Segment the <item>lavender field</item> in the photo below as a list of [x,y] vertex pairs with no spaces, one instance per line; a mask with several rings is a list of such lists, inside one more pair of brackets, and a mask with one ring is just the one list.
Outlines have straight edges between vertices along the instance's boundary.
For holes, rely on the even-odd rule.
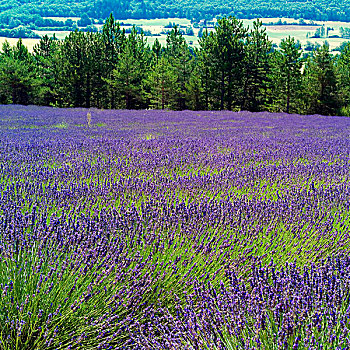
[[157,349],[162,350],[277,349],[350,349],[350,237],[350,118],[240,112],[110,111],[13,106],[0,106],[0,350],[24,349]]

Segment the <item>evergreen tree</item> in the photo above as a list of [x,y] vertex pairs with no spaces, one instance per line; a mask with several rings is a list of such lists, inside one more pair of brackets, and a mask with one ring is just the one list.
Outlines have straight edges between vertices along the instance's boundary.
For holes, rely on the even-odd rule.
[[214,84],[214,80],[212,76],[215,72],[212,66],[211,56],[210,51],[210,41],[208,38],[208,32],[209,31],[205,30],[202,35],[202,36],[199,40],[200,48],[197,54],[197,62],[196,71],[198,74],[198,79],[200,82],[202,94],[203,104],[205,110],[209,110],[211,106],[210,105],[212,91]]
[[337,83],[333,59],[329,51],[329,45],[323,45],[322,47],[317,49],[307,63],[304,74],[306,85],[305,93],[307,97],[307,113],[314,113],[332,115],[336,113],[339,108],[339,101],[337,91]]
[[177,75],[178,94],[176,100],[176,109],[181,110],[186,108],[187,85],[193,70],[193,55],[186,41],[176,25],[174,27],[168,35],[167,34],[165,53],[164,53],[167,59],[174,69]]
[[60,84],[60,93],[62,104],[77,107],[85,107],[89,108],[93,105],[100,106],[98,95],[101,96],[100,86],[103,82],[101,77],[103,68],[101,63],[102,59],[102,39],[100,33],[85,33],[76,31],[71,33],[62,43],[60,53],[60,79],[58,83]]
[[46,34],[33,49],[33,57],[36,67],[35,91],[34,102],[35,104],[44,105],[55,105],[57,100],[56,89],[58,82],[58,78],[59,72],[58,67],[59,65],[58,58],[60,46],[60,42],[53,38],[49,38]]
[[270,78],[272,82],[270,94],[270,98],[272,98],[272,104],[271,106],[273,111],[283,111],[288,113],[293,112],[299,112],[301,107],[300,103],[302,80],[302,76],[301,69],[303,64],[301,47],[300,43],[296,42],[294,38],[289,37],[286,39],[282,39],[280,46],[280,50],[276,51],[270,56],[272,68]]
[[112,79],[106,81],[116,93],[117,99],[116,106],[119,108],[134,109],[143,107],[143,96],[142,83],[149,65],[150,57],[150,52],[146,45],[146,41],[142,32],[139,36],[135,27],[134,26],[126,41],[125,47],[120,55],[118,63],[112,73]]
[[2,46],[2,56],[11,57],[13,57],[13,47],[11,47],[11,46],[7,40],[5,40]]
[[243,78],[243,92],[242,109],[253,111],[257,111],[262,110],[266,101],[266,97],[269,79],[268,76],[270,69],[269,55],[273,46],[266,33],[266,28],[262,28],[262,22],[258,20],[253,22],[253,27],[248,36],[245,47],[244,77]]
[[155,64],[158,64],[158,62],[162,54],[162,47],[157,37],[152,47],[152,50],[154,54],[155,60]]
[[2,103],[24,104],[25,105],[31,103],[31,100],[35,76],[34,68],[32,58],[27,49],[23,44],[22,40],[20,38],[15,47],[10,48],[7,42],[3,45],[3,50],[0,56],[0,99]]
[[207,58],[211,73],[213,98],[212,102],[214,108],[225,109],[231,110],[234,105],[241,105],[243,80],[244,54],[244,43],[247,31],[243,26],[243,22],[233,17],[219,19],[219,20],[214,32],[202,37],[201,44],[202,49],[209,49]]
[[338,89],[340,102],[342,106],[341,114],[345,115],[350,116],[350,43],[347,43],[342,50],[341,53],[336,61],[336,73],[338,85]]
[[28,50],[28,49],[23,43],[22,39],[19,39],[13,49],[13,57],[14,59],[22,62],[25,63],[25,62],[30,63],[31,59],[31,56]]
[[60,64],[59,86],[60,89],[59,94],[61,101],[61,105],[66,106],[72,106],[74,107],[83,106],[84,102],[85,73],[86,67],[86,46],[87,46],[85,34],[82,32],[75,31],[70,33],[63,42],[61,47],[59,60]]
[[177,104],[177,95],[178,91],[177,86],[177,81],[178,77],[174,68],[168,61],[165,57],[162,56],[159,61],[151,70],[143,83],[146,85],[149,92],[148,94],[149,103],[152,108],[163,109],[174,109]]
[[340,55],[333,58],[326,44],[310,54],[304,67],[300,44],[290,37],[282,41],[279,50],[273,51],[272,46],[260,21],[256,21],[249,32],[244,28],[242,22],[232,17],[220,19],[215,29],[210,34],[205,29],[199,41],[199,49],[189,47],[179,28],[175,26],[168,35],[166,45],[163,49],[158,40],[149,48],[143,34],[139,34],[134,26],[128,37],[111,14],[100,32],[96,33],[79,31],[73,32],[61,41],[44,36],[30,54],[20,39],[14,47],[4,42],[0,56],[0,103],[38,104],[81,107],[118,108],[134,109],[147,107],[177,109],[245,109],[257,112],[265,107],[273,111],[332,114],[340,113],[350,116],[350,44],[344,46]]
[[[125,46],[126,40],[125,30],[120,28],[119,22],[116,22],[114,18],[112,12],[109,17],[103,26],[102,31],[102,38],[103,46],[102,50],[103,68],[103,78],[107,80],[112,80],[112,73],[118,63],[119,57]],[[116,98],[114,90],[110,84],[105,84],[105,92],[104,90],[105,99],[103,105],[108,108],[115,108],[115,104]]]
[[205,78],[205,75],[203,75],[206,69],[204,61],[202,58],[198,49],[195,49],[194,55],[195,59],[193,63],[194,68],[192,73],[186,85],[187,96],[186,97],[187,103],[190,109],[195,110],[201,110],[206,109],[207,104],[205,98],[205,88],[203,78]]
[[[87,33],[86,35],[88,39],[88,48],[87,55],[88,67],[87,67],[89,75],[91,89],[90,92],[90,101],[89,105],[101,108],[105,107],[106,97],[106,91],[107,85],[104,80],[105,68],[105,62],[103,56],[104,55],[103,51],[104,45],[102,35],[101,33]],[[85,104],[88,106],[88,103]],[[87,93],[87,97],[89,96]]]

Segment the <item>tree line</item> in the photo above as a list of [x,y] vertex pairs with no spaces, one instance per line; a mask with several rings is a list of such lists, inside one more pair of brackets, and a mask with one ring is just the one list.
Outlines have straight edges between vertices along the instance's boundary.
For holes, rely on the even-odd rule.
[[250,29],[244,27],[242,21],[232,17],[220,19],[215,29],[209,33],[205,30],[197,48],[190,47],[176,26],[169,32],[164,47],[156,40],[152,46],[148,45],[143,33],[134,28],[128,36],[111,14],[99,33],[77,31],[72,32],[62,41],[44,36],[30,54],[20,39],[14,47],[4,42],[0,56],[0,104],[30,104],[69,107],[132,109],[152,108],[156,109],[231,110],[269,111],[307,114],[350,115],[350,44],[346,44],[338,56],[331,55],[327,44],[319,47],[307,56],[303,54],[300,44],[291,37],[282,40],[279,49],[274,49],[261,22],[257,20]]
[[170,18],[178,17],[198,21],[215,17],[232,16],[239,18],[266,18],[285,17],[298,19],[300,18],[325,21],[350,21],[350,11],[349,0],[318,0],[314,1],[290,0],[236,0],[234,4],[223,0],[212,0],[208,1],[200,0],[187,1],[183,0],[176,1],[168,0],[81,0],[77,1],[55,0],[33,0],[29,1],[19,0],[0,0],[0,29],[12,29],[20,25],[31,27],[57,27],[59,26],[50,24],[42,17],[80,17],[86,14],[91,19],[100,20],[107,17],[112,11],[116,18],[121,20],[130,18],[137,19]]

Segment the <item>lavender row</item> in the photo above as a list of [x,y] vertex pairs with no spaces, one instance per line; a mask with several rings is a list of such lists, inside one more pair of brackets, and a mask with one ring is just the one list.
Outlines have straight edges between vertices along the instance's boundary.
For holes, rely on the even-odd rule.
[[131,330],[138,349],[148,348],[155,349],[348,349],[350,345],[350,308],[349,297],[350,275],[350,259],[344,256],[336,259],[329,259],[316,266],[304,267],[301,271],[292,263],[278,270],[272,261],[267,267],[253,266],[253,274],[246,280],[240,280],[232,271],[227,271],[227,277],[231,280],[228,288],[221,282],[219,288],[215,288],[210,284],[196,283],[193,292],[186,295],[186,303],[183,307],[179,299],[176,305],[174,314],[165,308],[156,309],[151,307],[147,309],[144,316],[149,322],[139,323]]
[[282,349],[339,349],[349,347],[348,329],[349,269],[349,178],[350,122],[347,118],[239,112],[109,111],[8,106],[0,106],[0,284],[0,349],[105,349],[109,348],[164,349]]

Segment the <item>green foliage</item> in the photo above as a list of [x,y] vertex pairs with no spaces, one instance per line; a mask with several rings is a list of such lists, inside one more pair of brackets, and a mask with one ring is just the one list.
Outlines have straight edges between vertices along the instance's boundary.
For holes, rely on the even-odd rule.
[[329,48],[326,44],[317,49],[307,63],[305,69],[305,91],[307,94],[307,113],[314,113],[330,115],[337,113],[338,104],[337,87],[337,83],[333,61],[333,58],[329,52]]
[[304,48],[305,51],[313,51],[320,47],[321,45],[318,43],[313,43],[309,41],[308,40]]
[[209,70],[208,74],[211,91],[211,104],[214,109],[226,109],[231,110],[235,105],[239,105],[242,100],[243,70],[245,57],[244,42],[247,36],[247,31],[243,26],[242,22],[233,17],[229,17],[228,19],[224,18],[219,20],[216,29],[208,35],[204,34],[200,41],[200,46],[202,50],[206,50],[205,59]]
[[350,105],[346,106],[344,106],[340,109],[340,113],[338,114],[345,116],[350,117]]
[[57,83],[58,87],[58,100],[61,105],[72,106],[83,106],[88,108],[93,105],[97,106],[101,106],[102,94],[101,88],[104,83],[102,79],[103,73],[103,63],[101,53],[103,46],[102,34],[89,32],[85,33],[76,31],[71,33],[62,44],[59,52],[58,69],[60,72]]
[[15,47],[11,47],[7,41],[3,45],[0,60],[0,102],[59,106],[138,109],[145,108],[210,110],[215,109],[262,111],[266,110],[293,113],[348,114],[350,102],[350,44],[344,46],[340,55],[333,58],[327,45],[321,46],[303,58],[300,43],[289,37],[281,42],[280,48],[274,48],[260,21],[256,21],[251,29],[243,28],[243,22],[233,17],[220,19],[215,29],[209,33],[205,29],[199,41],[200,47],[195,49],[190,48],[177,25],[169,32],[164,48],[157,39],[151,48],[142,33],[134,26],[127,36],[111,13],[99,33],[74,31],[62,41],[44,36],[30,54],[20,39]]
[[26,105],[30,102],[30,98],[33,88],[35,75],[32,58],[27,49],[23,44],[21,38],[12,49],[6,41],[3,47],[3,52],[0,57],[0,102],[5,103],[22,104]]
[[149,92],[147,94],[152,108],[163,109],[172,109],[176,108],[177,88],[176,84],[178,77],[174,68],[166,58],[162,56],[156,65],[153,66],[147,77],[145,81],[146,88]]
[[340,105],[344,108],[341,114],[349,115],[350,97],[350,43],[347,43],[343,48],[340,55],[336,61],[336,70],[338,89],[338,96],[341,101]]
[[150,49],[146,45],[146,41],[143,35],[144,34],[138,35],[135,26],[131,32],[131,33],[127,38],[125,44],[115,68],[112,72],[111,78],[106,80],[110,88],[114,90],[116,97],[116,107],[125,109],[135,109],[143,107],[143,90],[140,88],[147,72],[149,67],[150,56]]
[[189,81],[191,74],[193,70],[193,55],[189,48],[187,43],[177,26],[176,26],[167,34],[166,47],[164,53],[164,55],[167,59],[174,70],[177,76],[177,93],[175,109],[181,110],[186,108],[186,85]]
[[280,47],[280,51],[274,51],[270,57],[270,63],[272,67],[270,78],[272,85],[271,93],[270,97],[272,102],[272,111],[282,111],[287,113],[294,112],[301,112],[300,97],[301,92],[300,88],[302,80],[301,68],[303,64],[301,47],[300,43],[296,42],[294,38],[289,37],[281,41]]
[[202,73],[205,72],[206,67],[204,65],[202,60],[198,57],[199,52],[196,52],[197,56],[196,61],[194,65],[194,69],[191,75],[186,84],[186,95],[188,107],[193,110],[202,110],[206,109],[205,92]]
[[152,50],[154,54],[155,62],[158,63],[160,56],[161,58],[162,51],[162,47],[158,39],[156,37],[156,39],[152,47]]
[[287,17],[299,19],[307,19],[329,21],[350,21],[349,0],[319,0],[311,2],[289,0],[285,1],[279,0],[269,0],[265,1],[259,0],[238,0],[232,6],[223,0],[212,0],[208,2],[201,0],[188,1],[154,0],[148,1],[130,0],[82,0],[74,2],[68,2],[61,0],[49,0],[14,1],[0,0],[0,27],[10,26],[13,28],[22,25],[29,26],[32,22],[39,27],[53,27],[57,25],[48,25],[50,20],[42,18],[48,16],[55,16],[68,17],[75,16],[82,17],[80,25],[85,26],[91,24],[91,19],[106,18],[112,12],[120,19],[134,18],[139,19],[184,17],[198,21],[215,17],[234,15],[239,18]]
[[78,25],[78,26],[82,27],[86,27],[92,24],[92,22],[88,15],[85,13],[84,12],[80,20],[79,19],[77,23]]
[[258,20],[253,23],[253,27],[249,33],[247,39],[245,50],[244,75],[243,80],[243,92],[242,109],[254,111],[258,111],[263,109],[267,98],[267,91],[269,80],[270,65],[269,56],[272,46],[272,44],[266,33],[266,29],[262,27],[262,22]]
[[40,105],[54,105],[57,98],[57,86],[59,78],[59,72],[58,68],[59,64],[59,58],[60,42],[53,38],[49,38],[46,34],[33,49],[33,58],[36,65],[35,94],[33,100],[34,103]]
[[[119,59],[119,57],[125,46],[126,38],[125,31],[121,29],[119,23],[115,21],[112,12],[103,26],[102,31],[102,44],[101,53],[102,63],[103,69],[102,76],[104,80],[112,79],[113,70],[115,69]],[[102,104],[107,107],[111,108],[115,108],[116,95],[114,90],[111,86],[111,84],[106,84],[102,89],[104,93],[104,97],[102,97]]]
[[31,30],[23,26],[18,26],[18,27],[11,29],[4,29],[0,30],[0,35],[1,37],[14,38],[40,38],[40,36]]

